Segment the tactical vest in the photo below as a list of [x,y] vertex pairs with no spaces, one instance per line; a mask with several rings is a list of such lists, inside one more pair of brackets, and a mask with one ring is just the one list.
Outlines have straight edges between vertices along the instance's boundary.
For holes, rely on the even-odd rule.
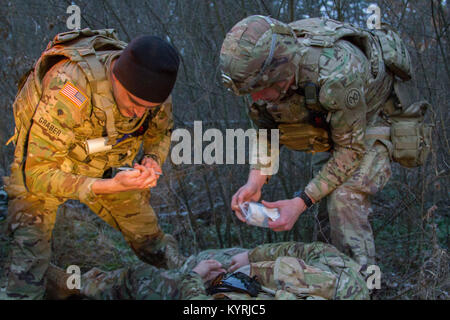
[[[303,38],[302,44],[306,46],[324,48],[333,46],[339,40],[346,40],[355,45],[363,51],[371,63],[372,71],[374,73],[380,72],[382,63],[395,75],[405,81],[410,80],[412,76],[412,66],[410,56],[405,45],[396,32],[388,25],[383,23],[380,29],[375,29],[370,31],[358,28],[350,24],[323,18],[312,18],[310,19],[305,19],[294,22],[289,25],[294,31],[298,38]],[[381,55],[377,52],[381,50]]]
[[[138,150],[129,146],[124,146],[124,137],[129,137],[135,135],[136,130],[145,131],[142,121],[134,130],[124,131],[116,128],[114,116],[115,108],[115,101],[110,90],[110,85],[105,67],[98,58],[108,52],[121,51],[128,45],[118,39],[116,33],[113,29],[94,30],[84,29],[58,34],[48,45],[32,69],[22,77],[19,82],[18,93],[14,102],[13,107],[15,122],[15,133],[7,143],[14,142],[15,146],[14,160],[11,166],[11,176],[7,179],[8,193],[15,194],[26,191],[23,169],[26,157],[27,140],[33,117],[42,95],[42,82],[46,73],[58,62],[67,59],[77,64],[83,72],[87,79],[92,92],[91,99],[93,113],[101,125],[97,136],[101,137],[106,130],[107,137],[105,143],[114,147],[108,157],[90,157],[83,142],[74,145],[70,151],[69,156],[62,166],[63,171],[92,176],[101,176],[108,162],[114,165],[120,164],[123,159],[121,151],[128,152],[127,158],[134,157]],[[78,128],[76,134],[84,134],[82,130],[86,131],[86,138],[93,134],[92,129],[86,128]],[[143,119],[149,117],[147,112]],[[122,134],[121,140],[117,139]]]
[[[17,98],[13,106],[16,126],[17,131],[19,127],[23,127],[28,131],[31,126],[31,120],[35,112],[36,107],[42,94],[42,81],[48,70],[58,62],[64,59],[68,59],[76,63],[81,69],[85,75],[92,89],[92,103],[95,108],[99,108],[106,116],[106,126],[110,144],[114,144],[117,137],[118,133],[114,125],[113,108],[115,104],[109,88],[109,84],[104,67],[97,58],[97,54],[107,50],[123,50],[127,44],[118,39],[116,33],[113,29],[93,30],[87,28],[82,30],[76,30],[58,34],[49,43],[32,70],[25,74],[19,83],[19,92],[17,97],[26,96],[27,100],[25,103],[18,103]],[[17,139],[18,134],[16,130],[14,137],[8,143]],[[28,94],[21,94],[22,88]]]

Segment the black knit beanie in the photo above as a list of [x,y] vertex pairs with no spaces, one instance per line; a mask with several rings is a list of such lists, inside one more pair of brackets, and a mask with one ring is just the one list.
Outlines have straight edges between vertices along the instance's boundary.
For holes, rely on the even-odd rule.
[[113,71],[114,75],[125,88],[135,96],[149,102],[160,103],[164,102],[170,94],[174,86],[176,80],[179,64],[179,57],[175,49],[169,43],[158,37],[154,36],[142,36],[133,39],[123,51],[114,66]]

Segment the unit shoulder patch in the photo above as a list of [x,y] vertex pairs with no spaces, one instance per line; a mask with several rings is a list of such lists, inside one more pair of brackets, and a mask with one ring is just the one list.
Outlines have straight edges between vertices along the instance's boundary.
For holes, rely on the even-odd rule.
[[361,94],[359,90],[355,88],[350,88],[352,89],[347,90],[346,95],[346,105],[351,109],[352,109],[358,105],[361,98]]
[[59,94],[65,98],[70,102],[76,106],[81,109],[86,103],[88,101],[88,97],[76,87],[69,81],[68,81],[59,92]]

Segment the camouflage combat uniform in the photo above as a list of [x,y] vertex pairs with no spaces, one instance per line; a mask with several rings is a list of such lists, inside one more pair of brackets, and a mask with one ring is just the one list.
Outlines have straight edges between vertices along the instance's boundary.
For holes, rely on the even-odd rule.
[[[30,76],[16,98],[15,107],[19,104],[38,104],[28,133],[20,125],[16,133],[16,141],[27,135],[27,144],[16,144],[15,158],[11,168],[11,176],[6,179],[6,187],[9,197],[8,230],[11,236],[10,263],[7,297],[14,299],[38,299],[44,296],[45,276],[51,254],[51,238],[58,206],[70,199],[80,200],[102,219],[122,233],[125,239],[141,260],[160,266],[176,267],[179,261],[172,254],[174,262],[167,261],[169,247],[176,244],[171,235],[165,235],[158,225],[157,216],[149,203],[150,191],[132,191],[106,195],[95,195],[91,189],[93,183],[102,178],[107,169],[131,164],[143,144],[144,154],[151,155],[162,167],[169,150],[172,125],[172,106],[170,98],[163,104],[146,112],[142,119],[122,116],[115,103],[111,108],[116,129],[120,132],[134,132],[129,134],[119,134],[111,150],[90,154],[86,153],[85,142],[89,139],[104,137],[107,132],[105,115],[94,100],[93,73],[86,72],[81,62],[67,59],[61,59],[45,73],[39,88],[35,85],[38,75]],[[109,79],[111,62],[120,55],[121,50],[109,50],[96,54],[101,67],[97,71],[105,76],[103,91],[113,93]],[[20,158],[21,152],[25,149],[25,157]]]
[[140,263],[130,267],[109,272],[93,269],[81,277],[81,293],[92,299],[169,299],[236,299],[240,300],[255,299],[368,299],[368,290],[364,280],[358,272],[360,266],[354,261],[346,256],[330,245],[318,242],[309,244],[288,242],[282,243],[261,245],[249,251],[250,271],[250,276],[256,275],[262,285],[266,287],[265,292],[260,292],[257,297],[253,298],[246,294],[234,292],[217,294],[210,296],[206,294],[204,283],[199,275],[191,271],[201,260],[214,259],[220,262],[226,270],[230,265],[232,256],[246,250],[235,248],[204,251],[195,256],[189,257],[182,267],[177,270],[162,270],[152,266]]
[[[228,33],[223,45],[221,55],[221,66],[225,77],[224,84],[232,78],[232,89],[239,94],[255,92],[270,86],[274,83],[295,77],[294,83],[282,96],[279,101],[263,104],[254,103],[249,109],[250,116],[258,127],[270,129],[278,128],[280,132],[280,144],[295,150],[313,152],[331,150],[330,158],[322,162],[321,169],[305,187],[306,194],[316,202],[328,196],[328,207],[332,244],[355,260],[363,267],[375,263],[375,249],[371,226],[368,219],[370,211],[370,197],[382,189],[391,176],[389,126],[380,116],[383,106],[393,91],[393,74],[385,67],[379,43],[375,35],[347,24],[332,20],[315,18],[296,21],[286,27],[272,19],[272,27],[268,27],[267,17],[253,16],[242,20]],[[270,35],[278,33],[272,61],[259,81],[262,85],[251,83],[251,79],[260,76],[255,75],[268,58],[268,49],[271,45]],[[252,169],[260,169],[261,165],[256,164]],[[267,50],[258,56],[258,50]],[[329,136],[328,140],[320,139]]]

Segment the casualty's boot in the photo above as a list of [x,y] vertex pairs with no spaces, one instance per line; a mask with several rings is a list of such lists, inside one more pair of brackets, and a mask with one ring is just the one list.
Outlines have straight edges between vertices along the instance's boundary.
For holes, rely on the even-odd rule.
[[46,298],[53,300],[63,300],[76,296],[81,296],[81,293],[79,289],[69,289],[67,285],[67,281],[71,274],[68,274],[62,269],[52,264],[50,264],[46,274],[47,279],[46,294]]

